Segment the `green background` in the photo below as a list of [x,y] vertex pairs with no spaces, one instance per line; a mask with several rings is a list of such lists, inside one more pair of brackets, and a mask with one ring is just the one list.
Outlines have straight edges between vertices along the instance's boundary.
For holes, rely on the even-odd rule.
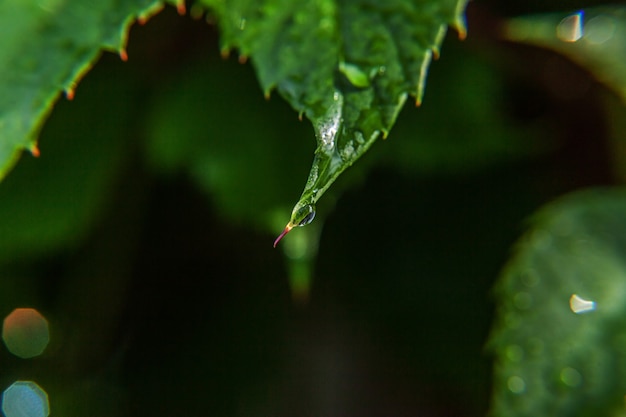
[[[50,321],[51,341],[45,355],[27,362],[0,351],[2,387],[18,379],[35,379],[49,394],[52,415],[65,416],[276,416],[485,415],[491,395],[491,360],[484,348],[493,318],[492,286],[532,212],[555,197],[584,187],[619,183],[612,152],[613,126],[625,123],[619,100],[574,64],[551,52],[504,42],[495,31],[503,16],[540,10],[524,2],[501,9],[501,5],[475,2],[468,11],[469,38],[462,43],[451,33],[431,68],[422,108],[405,107],[387,140],[379,140],[361,162],[347,172],[320,210],[319,254],[314,262],[308,302],[293,300],[289,282],[289,261],[272,245],[306,179],[314,146],[313,129],[276,95],[266,102],[250,65],[220,58],[216,28],[167,8],[147,24],[131,29],[127,63],[107,53],[77,87],[75,100],[58,102],[40,137],[41,158],[25,156],[0,187],[0,315],[5,316],[16,307],[35,307]],[[554,10],[580,7],[572,2],[561,2]]]

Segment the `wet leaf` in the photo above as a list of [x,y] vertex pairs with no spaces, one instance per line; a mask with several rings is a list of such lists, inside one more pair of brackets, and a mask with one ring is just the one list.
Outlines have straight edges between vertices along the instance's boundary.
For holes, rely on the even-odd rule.
[[489,344],[496,357],[492,411],[494,416],[585,416],[614,415],[624,408],[624,393],[626,389],[626,238],[626,191],[622,189],[582,191],[552,204],[540,212],[533,220],[533,228],[519,244],[513,259],[505,270],[495,290],[497,301],[497,320]]
[[567,14],[548,14],[527,16],[512,19],[505,26],[505,37],[514,41],[545,47],[559,52],[593,73],[595,77],[617,92],[623,100],[626,100],[626,6],[612,6],[587,9]]
[[409,93],[421,102],[427,70],[433,55],[437,56],[448,25],[454,26],[462,37],[466,36],[462,14],[466,0],[436,0],[422,1],[400,0],[378,0],[302,2],[294,0],[236,1],[226,3],[215,0],[202,1],[214,10],[221,28],[224,53],[237,47],[243,58],[251,57],[266,95],[275,89],[301,114],[310,119],[315,129],[317,145],[309,178],[284,233],[305,222],[319,199],[340,174],[366,152],[379,137],[387,135]]
[[163,2],[151,0],[132,0],[120,2],[112,0],[98,1],[87,4],[80,0],[59,1],[55,0],[9,0],[0,3],[0,110],[0,180],[6,175],[24,149],[30,150],[34,155],[38,155],[37,136],[42,125],[62,91],[66,91],[67,98],[72,98],[78,81],[94,64],[102,50],[119,51],[121,58],[126,59],[125,47],[128,30],[135,18],[145,19],[163,6]]

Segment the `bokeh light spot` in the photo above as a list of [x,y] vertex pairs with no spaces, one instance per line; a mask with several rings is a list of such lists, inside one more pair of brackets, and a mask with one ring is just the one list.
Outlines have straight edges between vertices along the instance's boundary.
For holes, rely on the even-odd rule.
[[584,39],[588,42],[597,45],[602,44],[610,40],[614,36],[617,26],[615,19],[610,16],[604,15],[599,15],[589,20],[584,27]]
[[16,381],[3,392],[2,401],[2,411],[6,417],[46,417],[50,414],[49,409],[49,403],[47,393],[38,385],[31,381]]
[[575,42],[579,40],[583,35],[583,27],[582,23],[583,17],[583,12],[581,11],[565,18],[561,21],[557,27],[557,34],[558,38],[565,42]]
[[573,294],[570,298],[570,308],[574,313],[579,314],[586,313],[592,311],[596,309],[596,303],[593,301],[586,300],[582,298],[576,294]]
[[561,381],[566,385],[573,388],[581,385],[583,379],[581,373],[576,370],[570,367],[566,367],[561,371],[560,376]]
[[526,384],[525,382],[521,377],[517,376],[511,376],[507,381],[507,386],[510,391],[515,394],[520,394],[524,392],[526,388]]
[[4,319],[2,333],[2,338],[8,350],[15,355],[21,358],[31,358],[40,355],[45,349],[49,342],[49,328],[47,320],[36,310],[31,308],[19,308],[14,310]]

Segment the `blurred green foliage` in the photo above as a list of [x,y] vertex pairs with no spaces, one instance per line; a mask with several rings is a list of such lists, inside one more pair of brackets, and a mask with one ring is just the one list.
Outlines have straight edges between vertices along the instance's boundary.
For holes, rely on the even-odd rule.
[[[81,83],[73,101],[60,100],[41,133],[41,158],[24,158],[0,186],[0,304],[4,318],[16,307],[36,307],[50,323],[50,343],[43,356],[25,361],[4,350],[0,355],[2,388],[29,378],[47,391],[53,415],[157,416],[162,415],[274,416],[483,415],[490,409],[494,416],[558,415],[571,416],[623,414],[623,226],[623,135],[626,116],[615,85],[597,84],[593,67],[587,72],[556,53],[506,40],[498,30],[508,13],[499,2],[475,2],[468,11],[469,39],[446,38],[441,58],[433,62],[422,107],[403,109],[393,130],[339,180],[318,208],[319,217],[312,225],[293,232],[280,252],[270,247],[305,179],[316,140],[312,129],[278,95],[265,100],[252,66],[221,58],[217,30],[204,21],[181,17],[170,7],[130,34],[127,63],[107,53]],[[614,186],[614,190],[582,192],[530,214],[559,195],[591,186]],[[573,294],[595,302],[596,310],[576,315],[570,304]],[[514,253],[494,290],[495,310],[488,295],[513,246]],[[540,277],[531,288],[524,277],[529,268]],[[488,351],[495,359],[494,377],[484,345],[490,333]],[[532,349],[533,338],[543,341],[541,355]],[[564,10],[582,6],[562,1]]]

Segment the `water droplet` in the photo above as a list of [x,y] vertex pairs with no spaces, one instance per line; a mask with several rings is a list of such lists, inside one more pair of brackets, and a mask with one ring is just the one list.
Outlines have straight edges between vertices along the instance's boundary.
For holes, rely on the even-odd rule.
[[557,33],[557,37],[561,40],[565,42],[576,42],[582,37],[583,31],[582,20],[583,22],[583,11],[579,11],[561,20],[556,29]]
[[576,294],[573,294],[570,298],[569,302],[570,308],[574,313],[579,314],[587,313],[596,309],[596,304],[594,301],[586,300],[582,298]]
[[597,45],[603,44],[613,38],[616,28],[616,23],[613,17],[605,15],[599,15],[589,20],[584,27],[584,40],[592,44]]
[[347,161],[354,158],[355,150],[353,145],[353,141],[349,141],[343,148],[341,151],[342,160]]
[[292,215],[292,222],[296,227],[304,226],[312,222],[315,216],[316,212],[314,206],[310,204],[308,204],[298,208]]
[[518,292],[513,298],[513,302],[516,307],[521,310],[523,310],[527,309],[531,307],[533,303],[533,300],[532,295],[527,292]]
[[507,386],[510,391],[515,394],[520,394],[524,392],[526,388],[526,386],[525,382],[521,377],[517,376],[512,376],[508,378],[507,382]]
[[524,355],[524,351],[522,347],[518,345],[509,345],[505,350],[505,354],[508,359],[514,362],[519,362],[523,359]]
[[577,387],[581,385],[583,381],[582,375],[575,369],[570,367],[566,367],[561,371],[560,375],[560,379],[563,383],[569,387],[573,388]]
[[323,150],[327,152],[332,151],[335,147],[336,139],[342,120],[342,114],[343,96],[336,91],[333,98],[334,102],[328,110],[326,115],[318,121],[315,125],[316,130],[318,134],[318,139]]

